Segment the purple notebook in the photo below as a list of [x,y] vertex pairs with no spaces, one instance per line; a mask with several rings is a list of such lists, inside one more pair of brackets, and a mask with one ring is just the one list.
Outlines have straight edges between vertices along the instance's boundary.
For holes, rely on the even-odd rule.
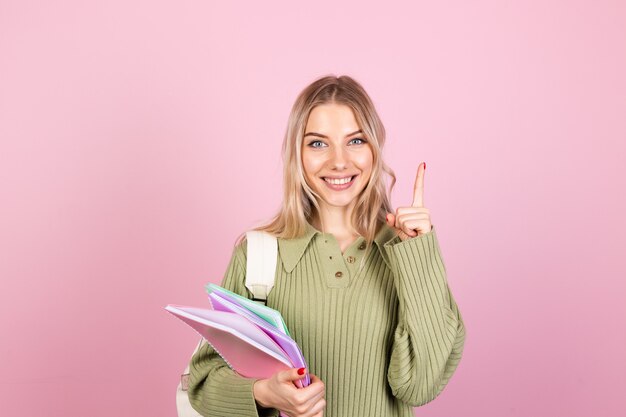
[[270,378],[275,372],[292,369],[290,361],[279,346],[269,337],[255,325],[245,318],[236,314],[193,307],[174,305],[166,305],[166,310],[187,324],[199,333],[220,355],[231,368],[242,376],[250,378]]

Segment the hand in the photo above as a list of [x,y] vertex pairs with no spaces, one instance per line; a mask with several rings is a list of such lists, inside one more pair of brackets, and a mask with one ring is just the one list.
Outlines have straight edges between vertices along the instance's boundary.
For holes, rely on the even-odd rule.
[[395,215],[389,212],[386,218],[387,224],[395,229],[397,235],[404,241],[412,237],[420,236],[429,232],[433,229],[430,217],[430,210],[423,206],[423,197],[424,179],[425,163],[421,163],[418,167],[417,175],[414,187],[413,204],[409,207],[397,207]]
[[276,372],[270,379],[261,379],[256,381],[253,386],[253,392],[256,402],[261,406],[267,408],[274,408],[280,410],[282,415],[288,415],[288,417],[323,417],[323,411],[326,405],[325,396],[325,384],[316,376],[310,373],[311,383],[309,386],[302,388],[296,388],[294,381],[304,378],[305,374],[299,375],[296,368],[285,371]]

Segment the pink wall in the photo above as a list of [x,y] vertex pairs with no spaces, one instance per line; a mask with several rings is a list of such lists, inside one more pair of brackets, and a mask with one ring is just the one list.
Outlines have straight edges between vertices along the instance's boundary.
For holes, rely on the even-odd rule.
[[386,160],[398,176],[393,205],[409,203],[417,163],[426,160],[425,202],[437,227],[450,282],[468,329],[464,358],[451,382],[439,399],[416,410],[418,416],[619,416],[623,412],[626,383],[626,232],[625,172],[626,136],[626,7],[619,1],[484,1],[375,3],[318,1],[299,9],[291,2],[130,1],[98,2],[1,0],[0,7],[0,273],[2,284],[0,311],[0,402],[3,415],[88,416],[173,416],[176,380],[195,345],[196,336],[162,308],[169,303],[207,306],[204,283],[221,281],[236,235],[269,218],[279,205],[281,194],[280,147],[290,107],[298,92],[314,78],[329,73],[354,75],[371,93],[389,132]]

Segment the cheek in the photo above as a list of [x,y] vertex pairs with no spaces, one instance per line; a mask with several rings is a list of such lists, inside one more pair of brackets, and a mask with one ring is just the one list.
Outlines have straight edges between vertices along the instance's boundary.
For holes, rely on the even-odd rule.
[[310,177],[314,177],[319,170],[323,167],[323,161],[319,158],[317,158],[309,153],[304,151],[302,159],[302,165],[306,176]]
[[368,173],[372,171],[373,163],[373,155],[369,152],[365,152],[361,154],[356,156],[355,161],[357,165],[364,173]]

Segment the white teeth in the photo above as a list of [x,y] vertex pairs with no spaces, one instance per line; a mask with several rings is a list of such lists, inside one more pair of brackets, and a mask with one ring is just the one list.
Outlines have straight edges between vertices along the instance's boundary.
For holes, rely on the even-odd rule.
[[331,184],[338,185],[346,184],[347,183],[351,181],[353,177],[348,177],[346,178],[340,179],[336,179],[324,178],[325,181]]

